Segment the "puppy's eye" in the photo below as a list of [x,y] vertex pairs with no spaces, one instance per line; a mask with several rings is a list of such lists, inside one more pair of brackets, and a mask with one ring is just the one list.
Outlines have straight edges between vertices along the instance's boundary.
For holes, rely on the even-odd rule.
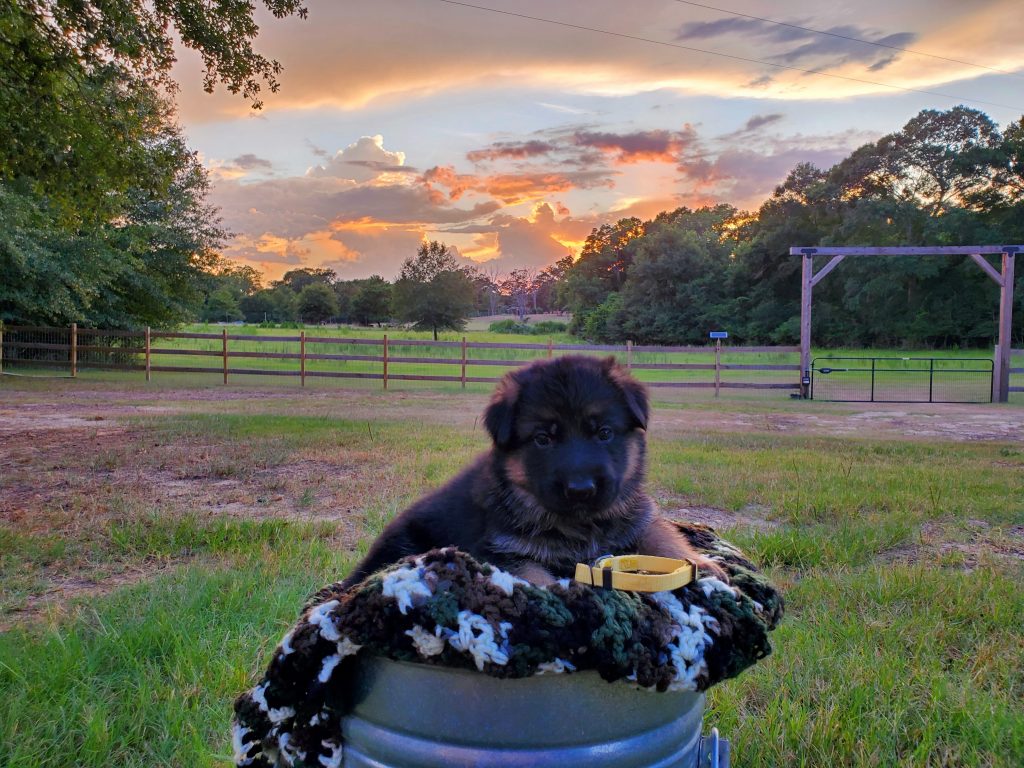
[[539,432],[533,437],[535,444],[539,447],[547,447],[551,445],[552,439],[548,433],[544,432]]
[[596,434],[597,438],[600,442],[609,442],[614,438],[614,433],[612,429],[606,426],[599,428]]

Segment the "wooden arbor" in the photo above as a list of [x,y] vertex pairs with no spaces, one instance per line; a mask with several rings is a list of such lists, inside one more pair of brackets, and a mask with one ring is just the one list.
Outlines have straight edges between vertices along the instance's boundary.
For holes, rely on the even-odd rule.
[[[903,256],[968,255],[1001,288],[997,344],[995,353],[993,383],[993,402],[1007,402],[1009,390],[1010,350],[1015,254],[1024,248],[1020,245],[990,245],[984,246],[881,247],[791,247],[790,254],[802,256],[801,331],[801,392],[805,399],[808,395],[810,371],[811,321],[812,291],[814,287],[847,256]],[[813,265],[813,256],[831,256],[830,260],[815,274]],[[992,266],[985,255],[1001,255],[1001,271]]]

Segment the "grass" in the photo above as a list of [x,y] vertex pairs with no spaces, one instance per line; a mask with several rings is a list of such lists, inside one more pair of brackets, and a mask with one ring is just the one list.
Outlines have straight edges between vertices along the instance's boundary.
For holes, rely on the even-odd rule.
[[[6,442],[9,471],[0,474],[0,497],[23,499],[16,507],[0,505],[0,707],[0,766],[225,766],[231,699],[251,684],[310,592],[342,576],[373,535],[411,499],[442,482],[486,443],[460,413],[425,421],[415,410],[385,410],[379,393],[342,392],[325,401],[268,389],[253,399],[176,401],[174,392],[161,393],[159,403],[180,405],[167,414],[130,413],[124,431],[46,440],[38,434]],[[707,721],[733,741],[735,767],[790,766],[1018,766],[1024,763],[1024,453],[1017,444],[782,434],[770,428],[770,419],[801,407],[824,417],[837,406],[783,403],[690,405],[665,409],[751,416],[746,432],[663,426],[651,433],[650,488],[669,507],[715,507],[724,521],[763,517],[763,524],[733,526],[727,535],[764,567],[786,595],[788,615],[773,637],[775,652],[747,673],[712,690]],[[76,394],[59,383],[30,382],[17,392],[52,407],[88,405],[96,387]],[[435,395],[408,393],[398,402],[432,412],[445,406]],[[483,400],[467,397],[449,408],[480,410]],[[116,402],[129,403],[146,391],[119,390]],[[84,593],[68,589],[68,582],[91,584]]]

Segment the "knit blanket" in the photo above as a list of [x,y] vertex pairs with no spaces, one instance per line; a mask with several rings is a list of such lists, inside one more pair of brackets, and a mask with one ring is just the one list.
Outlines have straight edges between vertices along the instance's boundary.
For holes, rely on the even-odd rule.
[[363,653],[434,665],[475,669],[484,674],[507,678],[595,669],[607,681],[623,680],[653,691],[680,690],[701,691],[738,674],[771,652],[768,634],[782,618],[783,598],[743,554],[703,525],[679,525],[694,547],[717,560],[729,574],[729,584],[709,576],[671,592],[641,593],[607,590],[564,580],[543,589],[449,547],[403,560],[344,592],[337,583],[320,590],[306,605],[298,622],[277,647],[263,679],[235,702],[233,741],[235,765],[257,768],[276,766],[339,768],[342,760],[341,719],[346,710],[345,670]]

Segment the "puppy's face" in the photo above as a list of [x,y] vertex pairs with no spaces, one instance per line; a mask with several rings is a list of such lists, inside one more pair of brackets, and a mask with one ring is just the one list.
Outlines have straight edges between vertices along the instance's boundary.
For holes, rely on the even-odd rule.
[[548,513],[563,518],[593,518],[608,513],[626,490],[641,483],[644,469],[644,438],[649,408],[643,386],[612,361],[581,357],[564,357],[534,364],[511,373],[502,381],[485,415],[485,423],[492,436],[508,482],[530,493]]

